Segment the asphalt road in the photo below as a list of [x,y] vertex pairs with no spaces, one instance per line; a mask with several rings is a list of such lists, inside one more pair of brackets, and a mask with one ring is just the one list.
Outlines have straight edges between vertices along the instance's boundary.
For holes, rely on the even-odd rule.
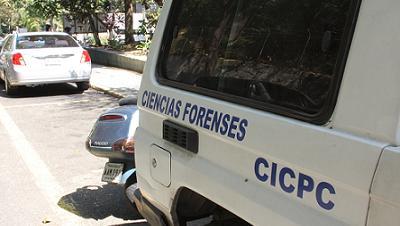
[[117,106],[117,99],[94,90],[88,90],[82,94],[76,91],[75,87],[69,84],[53,85],[31,88],[24,88],[20,90],[21,94],[14,97],[5,96],[4,84],[0,81],[0,225],[148,225],[129,203],[124,195],[122,187],[115,185],[109,185],[101,182],[101,174],[106,160],[95,157],[85,150],[84,143],[98,115],[105,110]]

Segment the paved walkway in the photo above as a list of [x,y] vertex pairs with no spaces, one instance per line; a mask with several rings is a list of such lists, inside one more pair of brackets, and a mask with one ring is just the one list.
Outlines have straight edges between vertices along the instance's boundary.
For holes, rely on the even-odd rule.
[[100,65],[92,64],[92,73],[90,83],[91,83],[91,87],[97,90],[102,91],[116,97],[121,98],[130,95],[136,95],[139,89],[141,80],[141,74],[133,71],[117,68]]

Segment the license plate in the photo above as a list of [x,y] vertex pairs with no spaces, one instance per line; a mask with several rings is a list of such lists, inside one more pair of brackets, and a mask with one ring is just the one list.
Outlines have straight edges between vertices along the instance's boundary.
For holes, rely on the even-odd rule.
[[45,61],[45,65],[48,66],[55,66],[63,64],[61,63],[63,62],[59,59],[46,59]]
[[109,163],[109,162],[105,164],[105,165],[102,177],[102,181],[105,182],[112,182],[117,183],[121,180],[124,164],[120,163]]

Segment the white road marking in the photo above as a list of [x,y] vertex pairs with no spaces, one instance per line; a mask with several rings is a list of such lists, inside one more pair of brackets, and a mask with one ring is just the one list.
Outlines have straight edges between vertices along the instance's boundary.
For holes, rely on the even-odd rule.
[[72,222],[64,216],[65,214],[59,209],[57,205],[58,201],[62,196],[63,192],[62,188],[55,178],[51,173],[49,169],[43,160],[42,160],[37,152],[27,139],[23,133],[18,127],[2,105],[0,103],[0,122],[8,132],[11,141],[20,156],[32,174],[36,185],[42,193],[48,200],[52,209],[63,222],[62,225],[76,225],[76,222]]
[[29,104],[13,105],[9,106],[4,106],[5,109],[19,108],[28,107],[47,106],[48,105],[57,105],[59,106],[68,104],[79,103],[85,103],[91,101],[89,100],[76,100],[78,101],[73,101],[55,102],[47,102],[43,103]]

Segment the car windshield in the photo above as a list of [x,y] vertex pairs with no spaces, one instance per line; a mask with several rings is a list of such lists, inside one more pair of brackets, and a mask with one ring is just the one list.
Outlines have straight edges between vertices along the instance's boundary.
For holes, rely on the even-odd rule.
[[29,49],[50,48],[74,47],[78,47],[78,45],[71,37],[64,35],[32,35],[28,36],[20,36],[17,38],[16,47],[18,49]]

